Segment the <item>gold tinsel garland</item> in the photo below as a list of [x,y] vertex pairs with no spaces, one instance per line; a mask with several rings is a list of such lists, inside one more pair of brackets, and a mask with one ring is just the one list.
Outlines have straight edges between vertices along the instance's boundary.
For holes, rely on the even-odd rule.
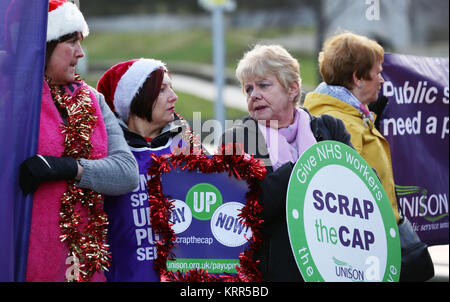
[[[66,275],[67,281],[77,281],[81,282],[88,281],[96,271],[105,270],[110,264],[110,254],[106,242],[108,219],[103,210],[103,199],[101,194],[89,189],[77,187],[74,180],[69,180],[67,184],[67,191],[61,196],[60,219],[61,241],[65,243],[69,250],[68,256],[74,263],[73,274]],[[81,158],[92,159],[91,152],[92,146],[91,135],[97,121],[95,114],[96,110],[90,98],[90,90],[84,84],[73,98],[63,91],[57,85],[52,85],[50,80],[46,78],[54,102],[57,107],[67,111],[67,124],[62,126],[62,132],[65,136],[65,150],[62,156],[69,156],[77,159]],[[82,221],[81,212],[82,207],[87,213],[87,222]],[[75,81],[82,82],[81,78],[77,75]],[[80,210],[75,209],[78,203]]]

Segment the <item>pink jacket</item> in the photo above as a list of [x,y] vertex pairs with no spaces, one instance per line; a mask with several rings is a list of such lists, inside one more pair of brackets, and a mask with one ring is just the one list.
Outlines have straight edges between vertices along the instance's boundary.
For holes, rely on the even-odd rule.
[[[59,215],[60,199],[67,186],[66,181],[52,181],[41,184],[34,195],[29,243],[26,281],[53,282],[61,282],[66,281],[66,272],[70,272],[70,263],[68,259],[68,249],[64,243],[60,241]],[[44,80],[40,120],[38,154],[54,156],[61,156],[64,151],[64,141],[65,135],[61,133],[60,126],[63,122],[59,112],[53,102],[48,85]],[[91,91],[90,95],[96,109],[97,121],[91,137],[93,146],[92,151],[96,158],[106,157],[108,152],[107,134],[99,105],[94,93]],[[90,281],[106,281],[102,272],[96,272]],[[82,212],[82,217],[86,217],[86,213]],[[75,90],[74,95],[78,92],[79,88]]]

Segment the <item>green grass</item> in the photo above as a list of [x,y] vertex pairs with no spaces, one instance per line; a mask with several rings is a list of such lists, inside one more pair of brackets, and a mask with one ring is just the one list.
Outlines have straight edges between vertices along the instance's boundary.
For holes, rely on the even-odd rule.
[[181,61],[200,62],[211,63],[211,54],[208,52],[211,48],[210,41],[204,37],[209,33],[207,31],[195,30],[195,31],[160,33],[98,33],[94,32],[82,43],[88,51],[89,59],[94,62],[127,60],[132,58],[149,57],[157,58],[167,62],[174,61]]
[[[212,64],[212,56],[213,50],[210,30],[204,29],[190,29],[185,31],[169,32],[139,32],[129,33],[92,32],[83,42],[83,47],[87,52],[90,66],[96,66],[99,70],[86,76],[86,81],[94,88],[102,73],[111,66],[121,61],[143,57],[160,59],[168,64],[179,62],[185,62],[205,64]],[[286,31],[274,28],[264,30],[248,29],[226,29],[226,65],[228,69],[234,72],[238,62],[243,55],[247,51],[254,45],[264,40],[286,34]],[[195,96],[177,91],[179,98],[175,109],[187,120],[192,121],[193,112],[201,112],[203,121],[214,118],[214,103]],[[316,58],[311,54],[291,52],[294,57],[300,62],[301,76],[304,85],[317,86]],[[226,119],[231,120],[240,119],[248,113],[236,109],[226,108]],[[310,29],[299,28],[290,30],[288,34],[300,33]]]
[[[186,31],[168,32],[139,32],[129,33],[92,32],[82,44],[87,51],[90,64],[110,66],[120,61],[143,57],[160,59],[170,66],[170,62],[185,62],[207,64],[212,64],[212,56],[213,50],[210,31],[206,29],[191,29]],[[264,40],[285,34],[281,29],[272,29],[265,31],[250,29],[227,29],[226,34],[226,67],[234,72],[240,57],[254,45]],[[311,54],[291,52],[299,61],[301,66],[301,76],[304,84],[316,86],[316,58]],[[293,29],[289,33],[301,32],[306,29]]]

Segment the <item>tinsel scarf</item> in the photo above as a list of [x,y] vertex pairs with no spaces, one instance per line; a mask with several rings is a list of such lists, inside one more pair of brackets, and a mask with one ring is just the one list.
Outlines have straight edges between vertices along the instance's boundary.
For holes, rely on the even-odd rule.
[[[75,277],[72,281],[88,281],[95,271],[105,269],[109,264],[109,255],[106,240],[108,220],[102,208],[102,195],[92,190],[77,187],[73,180],[68,182],[68,187],[61,199],[60,215],[61,241],[66,242],[69,249],[69,256],[79,261],[80,266],[79,270],[74,270]],[[90,138],[97,119],[88,88],[82,87],[76,97],[71,98],[67,93],[61,93],[57,86],[49,85],[54,102],[67,111],[67,125],[63,126],[62,133],[66,135],[64,156],[90,159],[92,146]],[[78,202],[88,211],[88,225],[81,231],[81,216],[74,208]]]
[[[105,278],[95,273],[106,268],[109,264],[109,252],[106,244],[107,224],[107,218],[103,210],[103,200],[101,195],[91,190],[77,187],[74,180],[43,183],[34,195],[33,213],[27,272],[27,281],[100,281]],[[59,86],[54,85],[47,79],[44,85],[38,153],[46,155],[61,156],[70,156],[76,158],[94,159],[105,157],[107,153],[106,132],[99,107],[94,95],[86,84],[77,75],[76,80],[81,86],[75,92],[73,96]],[[65,124],[58,121],[56,107],[66,119]],[[55,242],[55,237],[65,245],[64,249]],[[59,200],[58,210],[53,204],[52,199]],[[48,99],[52,99],[54,105],[50,104]],[[57,232],[54,223],[59,224]],[[45,137],[49,132],[53,137]]]

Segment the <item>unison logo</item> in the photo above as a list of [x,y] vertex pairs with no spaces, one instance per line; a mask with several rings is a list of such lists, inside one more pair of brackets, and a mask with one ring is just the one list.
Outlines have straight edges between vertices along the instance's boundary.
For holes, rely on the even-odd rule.
[[348,279],[352,281],[364,281],[364,271],[359,269],[352,268],[352,266],[345,262],[339,260],[333,256],[332,259],[335,264],[335,272],[337,277]]
[[402,186],[396,185],[396,191],[399,198],[399,202],[404,214],[410,217],[422,217],[426,220],[432,222],[438,221],[448,216],[449,209],[448,204],[448,199],[446,194],[429,194],[427,189],[416,186]]

